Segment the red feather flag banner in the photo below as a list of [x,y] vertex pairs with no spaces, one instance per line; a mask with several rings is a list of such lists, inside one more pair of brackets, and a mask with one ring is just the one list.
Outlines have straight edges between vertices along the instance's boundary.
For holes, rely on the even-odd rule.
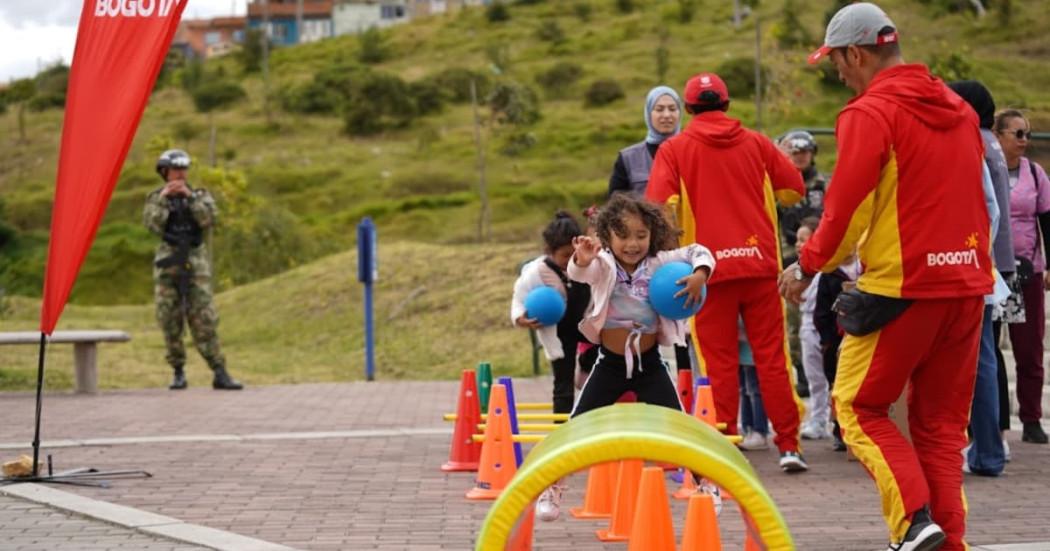
[[49,336],[56,326],[104,214],[154,84],[166,56],[187,0],[84,0],[67,92],[45,279],[40,330]]

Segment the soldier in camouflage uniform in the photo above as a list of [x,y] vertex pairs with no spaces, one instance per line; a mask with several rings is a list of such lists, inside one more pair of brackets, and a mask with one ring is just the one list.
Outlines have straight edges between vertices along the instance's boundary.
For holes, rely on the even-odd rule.
[[186,356],[183,340],[184,324],[188,325],[196,347],[214,373],[213,389],[240,390],[244,386],[230,377],[225,368],[225,359],[221,351],[217,334],[218,316],[212,301],[210,259],[203,233],[214,225],[217,209],[213,198],[205,189],[192,189],[185,179],[191,159],[183,150],[167,150],[158,158],[156,169],[166,185],[148,194],[144,211],[144,223],[149,230],[163,239],[156,249],[153,273],[155,288],[156,316],[165,339],[167,351],[166,359],[175,372],[170,390],[187,388],[184,368]]

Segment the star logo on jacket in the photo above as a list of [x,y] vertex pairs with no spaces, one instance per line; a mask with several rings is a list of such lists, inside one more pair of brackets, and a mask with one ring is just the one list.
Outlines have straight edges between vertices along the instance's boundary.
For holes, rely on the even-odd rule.
[[746,241],[745,244],[750,247],[757,247],[757,246],[759,242],[756,234],[752,234]]
[[966,241],[966,247],[976,249],[978,246],[977,232],[972,232],[969,236]]

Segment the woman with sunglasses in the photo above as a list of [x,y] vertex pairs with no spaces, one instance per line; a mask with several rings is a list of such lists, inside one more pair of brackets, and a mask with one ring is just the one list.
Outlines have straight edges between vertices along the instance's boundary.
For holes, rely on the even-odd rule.
[[[1023,280],[1022,289],[1025,322],[1008,324],[1015,361],[1017,378],[1016,388],[1020,419],[1023,425],[1022,441],[1047,445],[1048,438],[1041,425],[1042,411],[1041,405],[1044,379],[1043,354],[1043,341],[1045,329],[1044,292],[1050,288],[1050,273],[1046,269],[1046,259],[1050,254],[1050,245],[1045,238],[1050,235],[1050,181],[1042,167],[1024,156],[1031,135],[1028,121],[1019,110],[1006,110],[997,114],[994,128],[1003,151],[1009,173],[1011,234],[1017,262],[1016,276]],[[999,363],[1000,427],[1003,431],[1009,430],[1009,401],[1005,366]]]

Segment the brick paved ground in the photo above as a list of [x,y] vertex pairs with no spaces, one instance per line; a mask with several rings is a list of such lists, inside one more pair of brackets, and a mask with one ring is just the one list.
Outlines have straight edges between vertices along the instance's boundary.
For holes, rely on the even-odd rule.
[[[48,395],[44,403],[44,442],[108,439],[109,445],[50,447],[57,470],[86,465],[106,469],[145,468],[156,476],[147,480],[117,480],[111,489],[61,488],[78,494],[256,538],[304,549],[469,549],[488,506],[462,499],[472,482],[471,474],[442,474],[437,467],[447,458],[449,434],[439,415],[454,408],[456,382],[377,382],[252,388],[240,393],[222,393],[196,387],[184,392],[145,390],[110,392],[96,396]],[[801,550],[884,550],[885,535],[874,487],[857,463],[850,463],[820,442],[806,447],[811,473],[787,477],[776,468],[774,451],[749,455],[787,520]],[[1023,445],[1013,433],[1014,460],[1005,476],[995,479],[967,478],[967,489],[971,507],[970,542],[976,545],[1050,540],[1045,511],[1050,509],[1050,446]],[[27,450],[32,436],[33,396],[25,393],[0,393],[6,416],[0,432],[0,455],[6,458]],[[564,520],[536,526],[536,549],[625,549],[625,545],[599,545],[591,535],[598,523]],[[516,393],[521,401],[541,400],[549,394],[550,378],[517,381]],[[721,522],[727,549],[740,548],[741,526],[732,506],[727,507]],[[566,503],[580,503],[585,476],[572,477]],[[182,436],[182,440],[122,444],[117,438]],[[673,506],[679,530],[685,507],[678,502]],[[1,445],[26,442],[19,450]],[[402,433],[398,429],[428,429]]]
[[187,551],[205,549],[197,546],[178,543],[162,538],[147,535],[137,531],[104,523],[55,510],[49,507],[12,497],[0,495],[0,531],[4,541],[0,542],[0,549],[15,551],[45,551],[76,548],[81,550],[130,549],[146,551]]

